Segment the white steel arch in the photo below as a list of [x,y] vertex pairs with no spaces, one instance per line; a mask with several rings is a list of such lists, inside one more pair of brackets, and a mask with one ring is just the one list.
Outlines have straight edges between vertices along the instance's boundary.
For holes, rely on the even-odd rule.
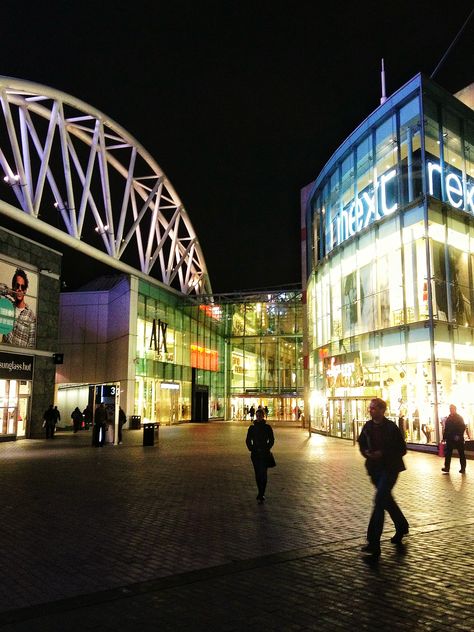
[[16,211],[29,217],[27,222],[42,232],[52,233],[70,246],[72,238],[77,245],[85,243],[89,254],[112,265],[132,259],[132,266],[185,294],[207,294],[212,292],[202,251],[190,220],[176,192],[155,160],[128,132],[104,114],[78,99],[52,88],[24,80],[0,76],[0,99],[3,115],[0,119],[0,170],[4,176],[0,184],[0,213],[3,205],[12,214],[7,198],[13,191]]

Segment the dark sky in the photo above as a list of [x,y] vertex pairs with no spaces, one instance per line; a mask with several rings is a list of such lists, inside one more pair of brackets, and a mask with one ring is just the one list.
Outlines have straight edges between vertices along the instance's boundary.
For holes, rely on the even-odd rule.
[[[116,1],[72,2],[51,0],[46,3],[7,2],[2,11],[2,33],[0,39],[0,74],[39,82],[71,94],[100,109],[130,132],[154,156],[181,198],[201,243],[215,293],[299,283],[300,279],[300,189],[314,179],[336,148],[380,103],[380,59],[385,58],[387,95],[391,94],[419,72],[431,75],[472,11],[473,2],[453,0],[436,7],[432,1],[364,2],[318,2],[167,0],[125,2]],[[452,93],[474,81],[474,16],[434,78]],[[64,269],[65,281],[71,289],[81,281],[68,256]],[[84,280],[93,273],[82,266]]]

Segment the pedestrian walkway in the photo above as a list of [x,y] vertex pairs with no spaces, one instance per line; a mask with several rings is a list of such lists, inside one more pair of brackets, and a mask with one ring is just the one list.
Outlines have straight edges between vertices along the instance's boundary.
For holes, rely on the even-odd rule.
[[0,593],[0,628],[9,632],[247,630],[398,630],[402,631],[473,630],[474,594],[471,585],[471,560],[474,547],[474,461],[468,461],[467,476],[460,476],[455,459],[450,476],[441,475],[442,460],[435,455],[411,452],[406,457],[407,472],[402,473],[394,492],[412,527],[404,546],[397,548],[388,541],[394,530],[387,524],[379,563],[366,563],[360,552],[374,495],[357,448],[347,441],[313,435],[296,428],[277,428],[274,452],[278,466],[270,472],[266,503],[258,506],[251,462],[244,443],[246,428],[236,424],[212,423],[161,427],[158,445],[143,448],[141,431],[125,431],[123,446],[90,447],[90,433],[60,433],[51,441],[23,441],[0,444],[2,535],[2,581]]

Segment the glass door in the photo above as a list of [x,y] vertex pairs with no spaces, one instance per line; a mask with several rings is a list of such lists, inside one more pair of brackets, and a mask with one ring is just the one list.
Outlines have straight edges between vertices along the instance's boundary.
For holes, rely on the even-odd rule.
[[16,380],[0,380],[0,434],[17,435],[18,396],[18,388],[19,382]]
[[329,417],[330,435],[346,438],[353,438],[355,424],[357,437],[366,420],[369,418],[367,410],[372,397],[364,397],[362,398],[329,398]]

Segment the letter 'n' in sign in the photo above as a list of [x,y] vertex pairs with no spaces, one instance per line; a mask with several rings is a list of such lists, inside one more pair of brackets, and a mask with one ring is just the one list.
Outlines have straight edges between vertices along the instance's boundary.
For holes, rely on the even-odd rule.
[[162,352],[167,353],[166,334],[168,324],[163,322],[160,320],[153,319],[152,328],[150,339],[150,343],[149,348],[159,352],[164,351]]

